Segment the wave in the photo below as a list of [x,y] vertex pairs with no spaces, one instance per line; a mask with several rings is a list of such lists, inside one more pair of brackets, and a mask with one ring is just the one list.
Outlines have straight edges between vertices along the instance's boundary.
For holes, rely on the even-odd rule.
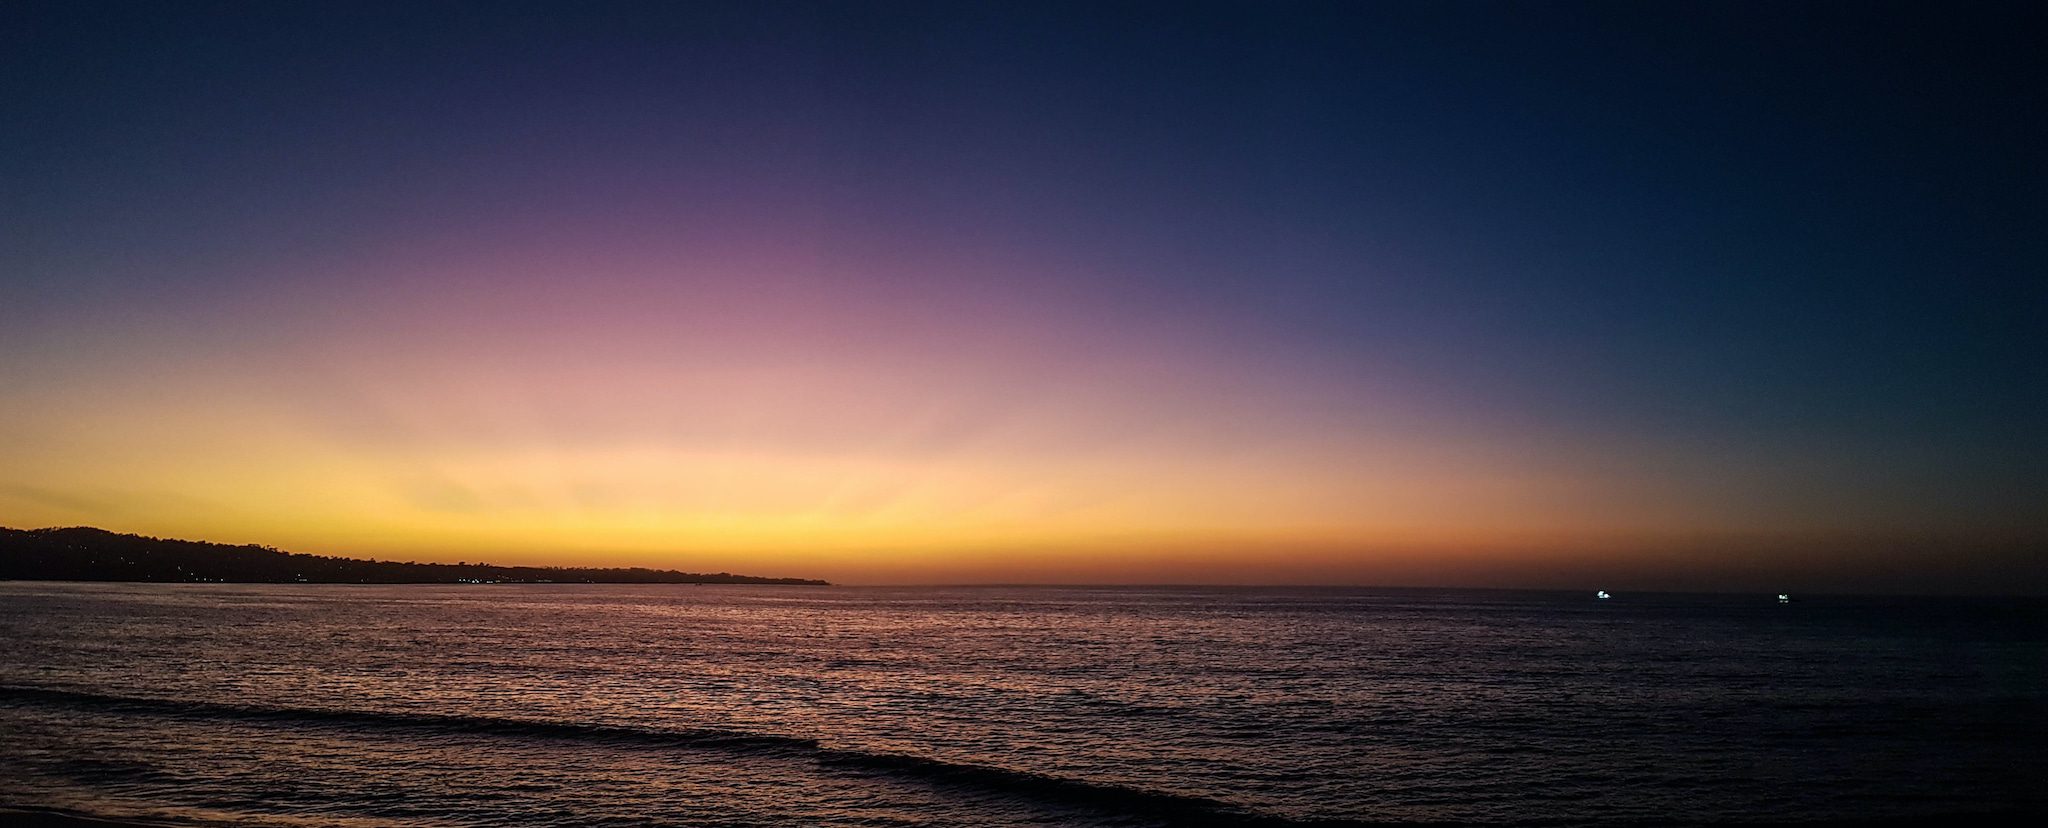
[[0,685],[0,699],[142,715],[339,726],[447,734],[518,737],[719,751],[754,756],[782,756],[840,770],[981,790],[1038,802],[1172,824],[1286,828],[1293,826],[1391,826],[1397,823],[1372,823],[1349,820],[1302,820],[1252,813],[1218,800],[1059,777],[1034,772],[915,756],[825,746],[815,739],[707,728],[669,729],[411,712],[272,707],[102,694],[50,688]]

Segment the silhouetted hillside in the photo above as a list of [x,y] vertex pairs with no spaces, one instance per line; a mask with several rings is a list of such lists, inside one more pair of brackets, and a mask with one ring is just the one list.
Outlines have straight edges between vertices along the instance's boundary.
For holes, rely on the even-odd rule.
[[757,577],[724,573],[702,574],[640,568],[533,567],[376,561],[289,553],[255,544],[239,546],[122,534],[86,527],[23,530],[0,528],[0,580],[37,580],[288,583],[664,583],[827,585],[823,580]]

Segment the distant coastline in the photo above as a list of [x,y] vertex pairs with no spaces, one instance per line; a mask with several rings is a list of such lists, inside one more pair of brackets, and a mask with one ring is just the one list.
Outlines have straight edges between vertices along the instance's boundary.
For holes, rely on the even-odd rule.
[[0,580],[49,580],[138,582],[454,584],[463,583],[757,584],[827,586],[830,582],[814,579],[761,577],[720,572],[710,574],[640,568],[502,566],[483,563],[450,564],[385,561],[291,553],[260,545],[231,545],[124,534],[88,527],[17,529],[0,527]]

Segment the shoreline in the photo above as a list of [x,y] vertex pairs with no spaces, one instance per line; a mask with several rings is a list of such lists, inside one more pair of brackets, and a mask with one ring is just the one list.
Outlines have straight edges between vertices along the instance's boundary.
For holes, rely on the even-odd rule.
[[186,828],[185,824],[168,822],[123,820],[93,816],[67,810],[13,805],[0,803],[0,823],[19,828]]

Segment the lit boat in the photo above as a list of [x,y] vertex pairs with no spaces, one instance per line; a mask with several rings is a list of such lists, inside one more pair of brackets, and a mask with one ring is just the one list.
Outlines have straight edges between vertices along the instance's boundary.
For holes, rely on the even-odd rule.
[[1596,591],[1596,599],[1604,600],[1611,598],[1611,595],[1607,592],[1603,590]]

